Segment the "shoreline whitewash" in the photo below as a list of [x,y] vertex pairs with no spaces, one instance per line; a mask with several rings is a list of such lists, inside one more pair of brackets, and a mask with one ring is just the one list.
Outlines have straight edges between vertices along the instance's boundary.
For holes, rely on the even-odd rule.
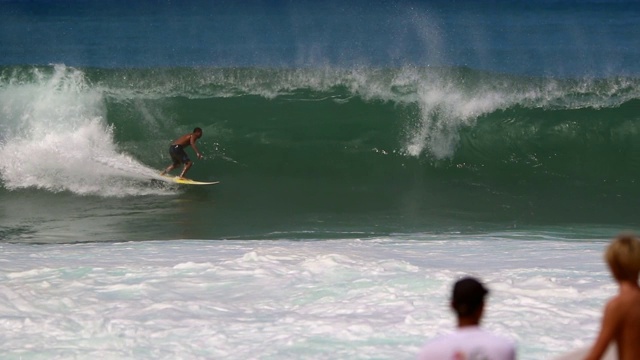
[[28,359],[87,357],[153,359],[185,358],[272,359],[355,359],[360,358],[415,359],[424,341],[454,329],[453,318],[447,305],[451,280],[469,273],[483,278],[491,290],[483,327],[517,342],[519,360],[552,358],[577,348],[589,346],[596,335],[604,301],[615,292],[600,257],[605,241],[528,241],[469,236],[470,240],[461,238],[423,239],[389,238],[359,240],[288,241],[228,240],[187,240],[57,245],[2,244],[0,259],[0,328],[3,358]]

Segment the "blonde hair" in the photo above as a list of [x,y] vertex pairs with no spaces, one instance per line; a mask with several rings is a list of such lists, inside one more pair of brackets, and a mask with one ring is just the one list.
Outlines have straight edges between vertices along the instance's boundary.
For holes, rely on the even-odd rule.
[[605,259],[615,279],[619,281],[626,280],[637,281],[640,270],[640,241],[634,234],[620,234],[614,239],[608,247],[605,253]]

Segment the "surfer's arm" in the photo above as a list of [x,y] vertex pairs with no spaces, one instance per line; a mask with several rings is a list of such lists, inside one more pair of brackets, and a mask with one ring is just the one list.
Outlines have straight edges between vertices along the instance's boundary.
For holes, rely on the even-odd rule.
[[190,139],[190,144],[193,149],[196,153],[197,157],[201,160],[203,156],[199,150],[196,145],[196,140],[198,139],[193,136],[191,136]]

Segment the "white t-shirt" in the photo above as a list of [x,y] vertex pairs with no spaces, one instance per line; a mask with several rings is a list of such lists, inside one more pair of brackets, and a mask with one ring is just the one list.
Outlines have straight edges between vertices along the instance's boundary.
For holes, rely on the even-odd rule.
[[418,355],[418,360],[512,360],[516,359],[516,352],[515,345],[511,340],[495,335],[476,326],[471,326],[456,329],[456,331],[450,334],[438,337],[426,343]]

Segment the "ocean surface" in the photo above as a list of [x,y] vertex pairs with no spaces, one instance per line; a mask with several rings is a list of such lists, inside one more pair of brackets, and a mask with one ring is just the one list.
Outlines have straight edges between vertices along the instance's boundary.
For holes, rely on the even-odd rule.
[[[456,321],[447,306],[451,285],[461,275],[475,275],[491,289],[484,326],[517,342],[519,359],[549,359],[591,344],[598,332],[603,305],[617,290],[601,258],[608,241],[622,231],[638,231],[640,220],[640,2],[627,0],[444,1],[91,1],[2,1],[0,8],[0,358],[11,359],[414,359],[424,341],[452,330]],[[168,144],[196,126],[204,130],[198,146],[205,157],[198,161],[190,148],[187,152],[195,162],[187,177],[221,183],[210,186],[182,186],[164,182],[158,173],[170,164]]]

